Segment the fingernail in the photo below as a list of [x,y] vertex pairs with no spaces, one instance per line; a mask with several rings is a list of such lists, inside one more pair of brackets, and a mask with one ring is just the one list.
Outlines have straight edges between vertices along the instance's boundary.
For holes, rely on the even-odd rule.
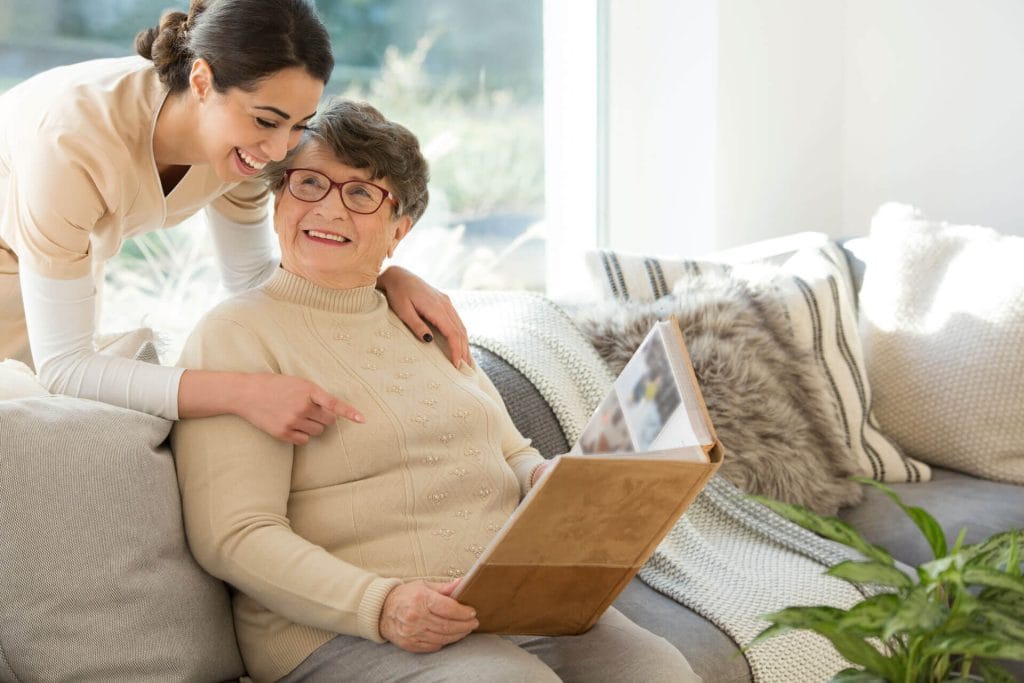
[[428,342],[428,343],[433,341],[433,337],[431,333],[427,332],[429,333],[424,333],[423,337],[423,341]]

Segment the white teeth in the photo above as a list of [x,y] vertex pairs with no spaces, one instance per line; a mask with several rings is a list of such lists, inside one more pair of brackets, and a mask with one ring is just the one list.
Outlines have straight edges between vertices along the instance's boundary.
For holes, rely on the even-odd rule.
[[259,162],[243,150],[236,148],[240,157],[247,165],[255,170],[261,170],[265,167],[267,162]]
[[343,243],[351,241],[341,235],[326,233],[314,230],[307,231],[310,236],[315,237],[321,238]]

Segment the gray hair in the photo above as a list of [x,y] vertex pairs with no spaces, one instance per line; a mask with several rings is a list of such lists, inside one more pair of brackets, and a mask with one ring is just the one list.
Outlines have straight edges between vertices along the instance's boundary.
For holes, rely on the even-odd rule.
[[421,151],[417,137],[402,125],[389,120],[370,104],[338,98],[331,101],[311,122],[299,145],[288,154],[282,161],[268,164],[263,174],[273,190],[278,191],[283,188],[285,170],[290,168],[296,156],[311,140],[324,145],[343,163],[356,169],[368,169],[373,180],[388,179],[398,203],[395,216],[409,216],[413,224],[423,215],[429,200],[427,185],[429,178],[428,164]]

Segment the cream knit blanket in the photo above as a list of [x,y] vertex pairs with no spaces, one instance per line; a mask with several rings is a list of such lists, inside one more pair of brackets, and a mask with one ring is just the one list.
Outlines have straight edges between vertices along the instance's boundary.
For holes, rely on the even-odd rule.
[[[743,647],[768,625],[758,616],[792,605],[829,605],[846,608],[865,597],[847,583],[822,574],[829,565],[855,557],[852,552],[802,529],[749,499],[725,480],[716,476],[675,526],[638,575],[644,582],[712,621]],[[610,386],[613,378],[601,358],[563,310],[541,295],[517,292],[458,292],[452,296],[468,327],[472,342],[502,357],[534,384],[556,415],[569,442],[573,443]],[[745,653],[755,681],[788,683],[826,681],[849,665],[824,638],[812,633],[799,631],[772,638]]]

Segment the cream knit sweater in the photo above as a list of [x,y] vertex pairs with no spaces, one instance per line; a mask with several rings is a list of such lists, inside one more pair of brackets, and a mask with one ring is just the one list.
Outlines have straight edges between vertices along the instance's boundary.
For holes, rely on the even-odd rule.
[[249,674],[257,681],[278,679],[339,632],[382,642],[378,627],[384,597],[400,582],[419,578],[447,581],[464,574],[528,490],[531,473],[544,460],[517,431],[494,387],[483,372],[467,366],[455,370],[438,344],[425,344],[414,337],[373,287],[330,291],[281,269],[266,285],[222,303],[203,319],[186,344],[180,363],[187,368],[282,373],[311,379],[363,412],[365,425],[342,420],[301,448],[280,442],[233,415],[179,421],[172,434],[189,544],[200,565],[239,590],[234,599],[236,631]]

